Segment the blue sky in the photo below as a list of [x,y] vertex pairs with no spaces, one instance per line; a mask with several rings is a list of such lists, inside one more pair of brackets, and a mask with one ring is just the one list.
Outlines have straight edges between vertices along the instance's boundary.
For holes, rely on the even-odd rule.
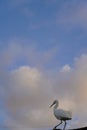
[[[0,89],[1,105],[0,103],[1,108],[0,112],[2,115],[0,118],[0,124],[4,124],[8,128],[7,126],[13,125],[20,126],[22,121],[24,122],[24,125],[28,126],[28,119],[31,123],[33,127],[42,127],[46,123],[45,120],[48,121],[46,116],[41,122],[42,126],[37,125],[36,117],[33,124],[29,117],[25,116],[25,113],[31,114],[35,116],[35,111],[38,112],[40,117],[44,114],[44,110],[42,108],[38,103],[40,110],[37,106],[36,110],[33,108],[32,101],[35,103],[39,101],[38,100],[40,92],[43,92],[40,102],[41,106],[43,100],[45,107],[52,101],[54,97],[58,98],[63,102],[67,104],[66,108],[70,106],[70,99],[72,100],[72,104],[74,104],[74,109],[73,107],[74,115],[78,113],[74,118],[79,120],[76,125],[79,126],[85,117],[85,111],[83,108],[84,114],[83,117],[76,110],[76,104],[78,101],[78,107],[84,100],[84,105],[86,97],[79,97],[83,89],[85,96],[86,87],[86,80],[87,74],[86,76],[87,56],[87,1],[85,0],[25,0],[1,0],[0,3],[0,54],[1,65],[0,66]],[[26,101],[22,94],[26,95],[27,91],[31,91],[32,95],[28,93],[29,97],[26,97]],[[53,120],[46,122],[49,123],[49,127],[53,125],[56,122],[52,119]],[[28,101],[30,101],[30,107],[28,112],[27,99],[28,98],[32,99]],[[22,116],[21,112],[18,117],[16,113],[21,110],[24,114]],[[20,97],[23,98],[22,105],[18,105],[20,101]],[[26,123],[24,120],[20,120],[20,116],[22,118],[26,117]],[[17,93],[18,103],[15,96]],[[64,85],[66,88],[66,92],[64,92]],[[36,99],[33,99],[33,95],[37,97]],[[43,86],[45,85],[44,92],[43,91]],[[37,84],[37,80],[41,82]],[[10,101],[12,94],[14,95]],[[67,96],[65,100],[63,96]],[[17,109],[15,106],[17,101]],[[83,87],[81,89],[80,83]],[[25,80],[29,78],[29,81]],[[33,78],[34,82],[31,82]],[[67,87],[68,84],[71,87]],[[72,95],[72,98],[68,97]],[[40,83],[42,85],[40,88]],[[72,127],[74,123],[73,120]],[[25,100],[26,104],[24,105]],[[24,86],[28,86],[28,88]],[[37,89],[37,93],[35,92]],[[19,121],[19,123],[15,121]]]
[[[76,2],[75,0],[71,1],[67,0],[66,2],[62,0],[63,1],[58,0],[52,1],[46,0],[48,1],[39,1],[41,0],[33,1],[29,0],[29,1],[13,1],[8,0],[10,1],[1,1],[0,7],[1,9],[0,14],[1,18],[0,22],[1,26],[0,32],[1,46],[2,49],[2,46],[7,46],[8,42],[11,40],[15,40],[15,39],[24,41],[23,45],[24,44],[28,44],[29,45],[33,44],[37,47],[39,51],[44,51],[49,49],[53,47],[57,47],[58,49],[54,57],[55,57],[55,61],[54,60],[56,66],[65,64],[67,63],[72,64],[75,57],[78,56],[85,51],[87,37],[86,36],[87,33],[86,28],[84,24],[86,21],[83,15],[79,11],[82,5],[86,5],[86,1],[77,0]],[[80,22],[79,17],[82,17],[83,20]],[[57,65],[56,61],[59,61]],[[77,18],[76,14],[77,15],[79,16]]]

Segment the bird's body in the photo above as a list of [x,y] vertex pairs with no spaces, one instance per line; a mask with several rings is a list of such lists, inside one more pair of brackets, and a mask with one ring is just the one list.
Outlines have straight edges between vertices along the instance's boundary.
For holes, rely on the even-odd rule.
[[71,120],[72,118],[72,113],[70,111],[66,111],[62,109],[57,109],[58,105],[59,107],[59,103],[56,99],[50,107],[53,107],[51,106],[55,105],[54,108],[54,114],[57,119],[61,121],[61,123],[54,127],[55,128],[61,124],[62,124],[62,120],[63,121],[65,122],[64,130],[65,130],[66,125],[66,120]]
[[65,120],[63,121],[67,120],[70,120],[71,118],[71,112],[60,109],[54,109],[54,114],[56,118],[60,120]]

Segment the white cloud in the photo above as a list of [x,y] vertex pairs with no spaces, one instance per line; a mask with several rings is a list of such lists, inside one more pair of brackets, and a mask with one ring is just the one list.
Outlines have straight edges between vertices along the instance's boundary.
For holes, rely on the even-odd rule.
[[67,64],[65,65],[61,68],[60,72],[70,72],[71,71],[71,67]]

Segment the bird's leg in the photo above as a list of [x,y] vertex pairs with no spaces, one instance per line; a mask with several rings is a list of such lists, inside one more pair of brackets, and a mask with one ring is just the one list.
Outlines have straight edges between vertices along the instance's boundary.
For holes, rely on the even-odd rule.
[[53,130],[57,128],[55,127],[58,127],[61,123],[62,125],[62,119],[61,122],[53,128]]
[[65,120],[65,124],[63,130],[65,130],[66,124],[67,124]]

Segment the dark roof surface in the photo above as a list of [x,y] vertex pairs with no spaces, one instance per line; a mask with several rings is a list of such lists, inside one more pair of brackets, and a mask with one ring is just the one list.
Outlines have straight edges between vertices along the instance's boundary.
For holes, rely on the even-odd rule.
[[[82,128],[70,129],[66,129],[69,130],[87,130],[87,127],[82,127]],[[61,129],[52,129],[55,130],[63,130]]]

